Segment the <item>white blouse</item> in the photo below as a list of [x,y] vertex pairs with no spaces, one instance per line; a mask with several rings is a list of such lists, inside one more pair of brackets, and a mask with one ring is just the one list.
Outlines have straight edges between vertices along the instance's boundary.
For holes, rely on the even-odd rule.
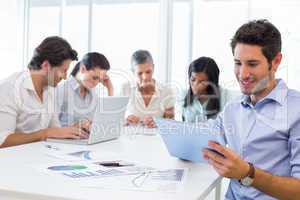
[[122,88],[121,95],[125,96],[129,96],[129,101],[126,112],[126,117],[130,115],[134,115],[140,118],[144,118],[146,116],[159,117],[163,117],[165,110],[174,107],[175,101],[175,100],[172,88],[161,84],[156,81],[155,86],[155,91],[147,107],[145,104],[142,95],[138,89],[137,85],[130,85],[130,83],[129,82],[123,85]]

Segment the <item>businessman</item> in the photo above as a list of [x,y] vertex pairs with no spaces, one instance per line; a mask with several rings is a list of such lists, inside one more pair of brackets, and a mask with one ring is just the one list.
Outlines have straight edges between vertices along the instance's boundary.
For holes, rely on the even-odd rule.
[[61,128],[58,119],[58,115],[55,111],[54,88],[61,80],[66,78],[67,71],[71,62],[77,59],[77,52],[73,50],[68,42],[62,38],[54,36],[55,37],[49,37],[42,41],[40,45],[35,49],[34,54],[28,66],[28,70],[16,73],[1,82],[0,85],[0,147],[6,147],[44,140],[48,138],[73,138],[71,139],[88,138],[88,133],[82,128],[88,128],[89,124],[83,125],[79,123],[69,127],[65,127]]
[[213,142],[208,143],[211,148],[224,155],[224,157],[208,150],[203,150],[203,155],[220,175],[231,179],[225,199],[249,200],[250,199],[262,200],[281,199],[287,200],[300,199],[300,93],[294,90],[289,89],[283,80],[275,79],[275,74],[282,60],[281,47],[281,35],[278,29],[272,24],[266,20],[255,20],[242,25],[236,32],[231,41],[231,45],[235,63],[234,72],[240,87],[242,93],[244,94],[242,98],[229,104],[214,122],[210,121],[214,126],[213,128],[223,134],[228,147],[225,147]]

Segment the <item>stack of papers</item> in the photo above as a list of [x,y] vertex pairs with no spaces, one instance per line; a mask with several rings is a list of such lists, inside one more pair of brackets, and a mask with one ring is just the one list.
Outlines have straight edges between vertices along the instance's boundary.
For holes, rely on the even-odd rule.
[[121,157],[118,154],[110,152],[105,152],[105,154],[103,154],[103,152],[89,150],[87,149],[88,150],[72,151],[63,151],[65,150],[56,151],[50,150],[46,152],[46,155],[51,157],[56,158],[60,160],[71,161],[89,161],[96,160],[109,159],[107,158],[114,160],[114,159],[118,159]]
[[[33,165],[34,168],[42,173],[45,173],[65,180],[74,181],[78,181],[77,183],[80,187],[97,188],[119,190],[157,191],[162,192],[177,192],[181,190],[188,170],[184,168],[172,169],[159,169],[148,166],[144,166],[133,161],[130,161],[124,157],[108,152],[102,153],[90,150],[70,151],[65,151],[52,148],[45,155],[57,158],[57,161],[49,163]],[[100,155],[106,155],[104,157]]]
[[92,162],[64,162],[52,164],[48,164],[36,165],[35,168],[42,172],[46,173],[50,175],[59,175],[65,178],[71,179],[98,178],[117,176],[129,175],[133,175],[143,173],[149,172],[154,170],[154,168],[148,167],[144,167],[136,165],[131,166],[117,167],[105,167],[100,164],[104,161],[96,161]]
[[150,171],[134,175],[123,176],[106,178],[104,179],[98,179],[94,181],[87,180],[81,182],[82,187],[97,188],[109,189],[128,190],[132,190],[152,192],[157,192],[172,193],[181,191],[183,189],[183,185],[186,178],[187,169],[162,169],[158,170]]

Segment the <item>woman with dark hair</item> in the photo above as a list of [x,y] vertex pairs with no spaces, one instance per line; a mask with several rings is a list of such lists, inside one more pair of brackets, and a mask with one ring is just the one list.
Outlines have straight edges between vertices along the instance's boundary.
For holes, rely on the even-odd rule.
[[220,71],[216,63],[212,58],[206,57],[200,57],[192,62],[189,66],[188,72],[189,84],[189,88],[184,98],[182,108],[182,120],[189,122],[198,122],[205,121],[211,118],[215,118],[217,114],[221,111],[224,105],[227,100],[227,91],[219,87],[219,75]]
[[54,89],[61,80],[66,78],[67,71],[72,61],[77,60],[77,53],[65,39],[57,36],[46,37],[35,49],[33,56],[28,65],[28,70],[17,72],[8,77],[0,83],[0,136],[0,148],[18,145],[50,139],[85,139],[89,136],[85,129],[84,124],[77,123],[67,127],[61,127],[58,118],[54,105],[56,100],[55,98]]
[[86,54],[81,61],[76,64],[68,79],[62,84],[58,86],[57,97],[59,108],[60,110],[59,119],[62,126],[67,126],[78,122],[82,120],[91,120],[95,109],[96,109],[97,101],[100,92],[96,92],[96,86],[100,83],[106,88],[109,96],[113,96],[113,86],[111,81],[107,73],[110,68],[110,64],[104,55],[96,52],[92,52]]

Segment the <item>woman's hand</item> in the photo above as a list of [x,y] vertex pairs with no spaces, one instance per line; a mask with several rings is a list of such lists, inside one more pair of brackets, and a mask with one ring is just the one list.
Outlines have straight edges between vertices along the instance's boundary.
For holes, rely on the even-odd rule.
[[153,117],[149,116],[145,116],[147,117],[144,117],[143,122],[144,125],[149,128],[156,128],[156,125],[154,121]]
[[126,124],[129,125],[136,125],[140,122],[140,118],[134,115],[129,115],[126,119]]
[[110,78],[106,73],[103,78],[100,82],[102,83],[104,87],[106,87],[108,91],[108,95],[111,96],[113,95],[113,86]]

